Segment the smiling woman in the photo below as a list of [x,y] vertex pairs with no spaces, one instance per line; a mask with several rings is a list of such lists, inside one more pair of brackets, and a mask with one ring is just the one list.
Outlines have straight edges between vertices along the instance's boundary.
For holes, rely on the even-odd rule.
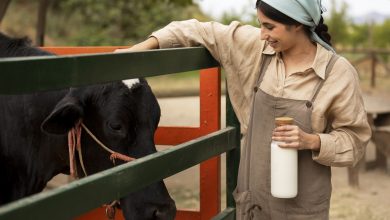
[[[258,19],[262,25],[261,29],[248,25],[243,25],[238,22],[233,22],[229,25],[224,25],[217,22],[200,22],[194,19],[185,21],[174,21],[164,28],[155,32],[146,40],[126,50],[133,51],[159,48],[205,46],[225,70],[229,95],[236,114],[241,124],[241,131],[243,135],[243,144],[236,190],[233,194],[237,204],[236,219],[284,219],[288,217],[292,219],[328,219],[331,190],[331,166],[354,166],[361,158],[371,134],[364,109],[356,71],[346,59],[335,54],[330,42],[330,37],[323,22],[322,13],[323,8],[319,0],[257,0],[256,5]],[[296,197],[287,199],[274,198],[270,192],[270,146],[271,140],[277,141],[280,148],[298,150],[298,193]],[[287,116],[295,119],[293,125],[285,125],[275,128],[274,118]]]

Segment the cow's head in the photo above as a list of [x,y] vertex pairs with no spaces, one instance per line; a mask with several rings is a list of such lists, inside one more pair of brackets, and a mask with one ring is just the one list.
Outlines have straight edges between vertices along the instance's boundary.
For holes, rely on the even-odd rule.
[[[42,124],[42,130],[47,133],[52,134],[66,134],[81,118],[84,123],[100,141],[110,148],[115,151],[135,158],[139,158],[147,155],[156,152],[154,141],[154,134],[159,122],[160,114],[160,109],[156,99],[146,81],[142,79],[125,84],[121,82],[87,87],[75,89],[71,89],[67,95],[59,101],[54,109]],[[163,181],[161,181],[147,187],[140,191],[132,193],[121,199],[121,207],[125,215],[126,219],[174,219],[176,211],[175,204],[169,195]],[[100,147],[97,144],[91,137],[83,133],[81,139],[83,159],[88,175],[113,167],[113,163],[109,159],[109,154]],[[78,164],[78,173],[82,174],[79,163]]]

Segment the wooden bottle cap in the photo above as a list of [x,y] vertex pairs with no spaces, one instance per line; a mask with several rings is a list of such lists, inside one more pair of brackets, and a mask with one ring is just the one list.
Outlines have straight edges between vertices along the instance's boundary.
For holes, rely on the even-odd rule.
[[278,128],[278,126],[287,125],[292,125],[294,123],[294,119],[290,117],[279,117],[275,118],[275,123]]

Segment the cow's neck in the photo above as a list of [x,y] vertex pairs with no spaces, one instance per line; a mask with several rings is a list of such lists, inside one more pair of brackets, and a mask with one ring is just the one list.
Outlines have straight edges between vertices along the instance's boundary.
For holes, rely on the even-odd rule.
[[[2,104],[0,108],[0,118],[4,127],[0,140],[1,149],[0,152],[0,174],[3,178],[0,182],[0,204],[8,202],[42,191],[50,179],[61,172],[68,172],[69,166],[67,144],[67,139],[66,135],[60,136],[50,136],[42,133],[40,129],[40,125],[45,117],[61,96],[48,98],[49,94],[38,96],[31,95],[25,96],[0,96],[0,103]],[[43,103],[39,100],[50,100],[50,103]],[[1,117],[7,114],[7,118]]]
[[29,170],[27,170],[26,175],[23,179],[24,184],[21,188],[23,188],[27,191],[23,192],[28,195],[42,191],[46,186],[47,182],[51,180],[55,175],[62,173],[67,172],[69,168],[68,164],[69,164],[67,156],[66,140],[66,136],[65,136],[60,140],[50,141],[51,144],[40,146],[40,149],[30,158],[38,158],[38,161],[33,162],[27,166]]

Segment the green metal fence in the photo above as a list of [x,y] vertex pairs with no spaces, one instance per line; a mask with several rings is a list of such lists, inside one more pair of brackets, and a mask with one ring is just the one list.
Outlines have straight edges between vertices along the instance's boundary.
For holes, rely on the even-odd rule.
[[[54,217],[58,220],[63,219],[68,219],[86,212],[104,203],[124,196],[150,184],[179,172],[208,159],[226,152],[227,192],[227,208],[214,219],[234,219],[235,211],[235,205],[231,193],[235,186],[236,182],[240,152],[240,140],[239,125],[227,97],[227,128],[221,130],[194,140],[113,168],[79,180],[53,190],[34,195],[0,207],[0,219],[50,219]],[[184,48],[180,49],[155,50],[151,51],[115,54],[111,53],[91,55],[46,57],[10,58],[0,60],[0,95],[11,94],[19,94],[65,88],[73,86],[81,86],[131,78],[146,77],[214,67],[219,65],[205,48]]]

